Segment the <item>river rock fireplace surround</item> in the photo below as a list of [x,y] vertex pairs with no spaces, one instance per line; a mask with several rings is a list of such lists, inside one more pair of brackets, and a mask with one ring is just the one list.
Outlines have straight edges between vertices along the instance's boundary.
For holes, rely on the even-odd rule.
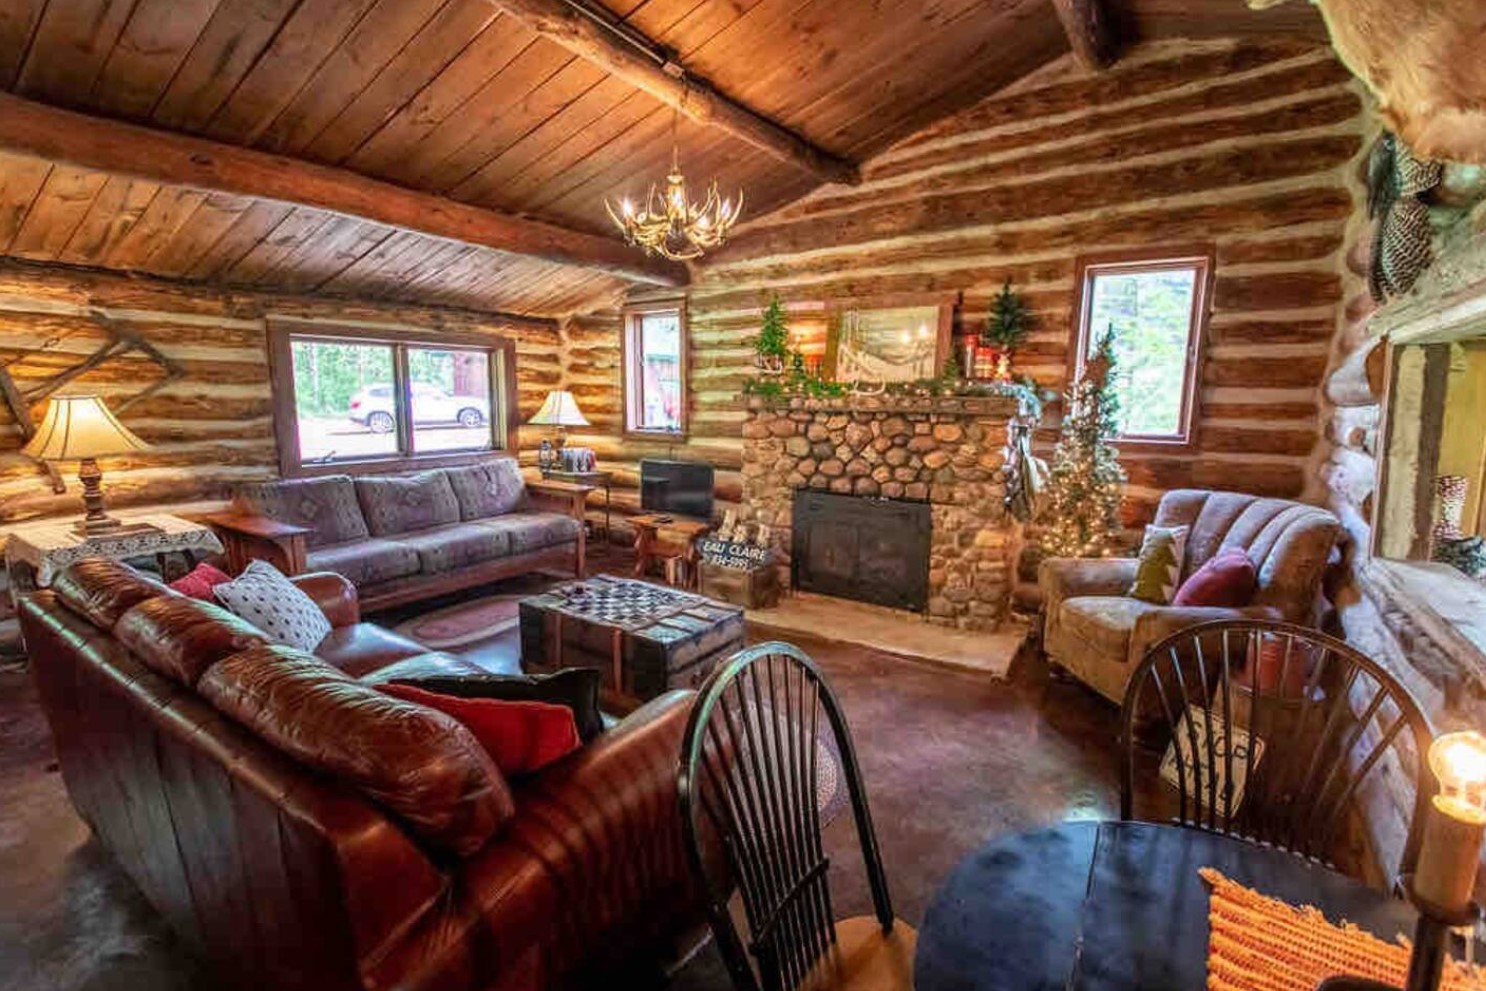
[[[1026,413],[1013,397],[916,397],[854,396],[838,399],[744,397],[741,520],[768,524],[787,560],[794,547],[806,546],[793,532],[798,492],[815,492],[928,506],[929,522],[922,608],[930,623],[970,630],[995,630],[1007,616],[1013,568],[1021,540],[1021,528],[1005,508],[1007,458],[1012,424],[1026,422]],[[815,590],[865,601],[886,601],[872,590],[873,576],[862,574],[862,588],[842,587],[839,567],[827,583],[814,583]],[[808,519],[830,520],[829,506],[817,506]],[[793,561],[794,577],[812,571]]]

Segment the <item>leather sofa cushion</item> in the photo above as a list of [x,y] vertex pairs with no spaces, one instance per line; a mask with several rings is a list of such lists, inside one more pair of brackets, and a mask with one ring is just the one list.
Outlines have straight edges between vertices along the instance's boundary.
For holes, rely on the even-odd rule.
[[583,525],[571,516],[557,513],[523,511],[480,522],[476,525],[499,531],[509,535],[511,556],[525,554],[577,540]]
[[365,538],[369,532],[361,511],[352,479],[344,474],[320,477],[247,484],[237,490],[235,502],[243,510],[307,528],[312,532],[306,535],[306,547],[311,548]]
[[459,505],[461,518],[465,521],[493,518],[517,510],[525,500],[525,484],[515,458],[501,457],[473,465],[452,467],[445,470]]
[[357,541],[318,548],[306,553],[306,567],[313,571],[330,571],[340,574],[357,586],[372,585],[415,574],[420,570],[420,563],[416,551],[404,545],[377,538],[366,538]]
[[[393,662],[361,676],[360,680],[364,683],[378,685],[392,681],[405,680],[416,683],[419,679],[455,679],[465,677],[490,675],[491,671],[482,665],[462,656],[440,652],[425,652],[417,655]],[[513,658],[509,663],[514,667],[518,664]]]
[[439,574],[501,558],[510,554],[511,538],[509,532],[475,523],[458,523],[395,537],[398,544],[414,551],[423,574]]
[[1060,622],[1067,631],[1098,651],[1101,657],[1125,661],[1132,632],[1139,616],[1162,606],[1123,596],[1085,596],[1066,599],[1060,605]]
[[459,506],[446,474],[441,470],[432,470],[404,476],[362,476],[355,480],[356,493],[369,530],[374,537],[400,534],[458,522],[460,518]]
[[261,631],[219,606],[182,595],[168,595],[146,600],[133,607],[120,618],[114,629],[115,636],[151,669],[189,687],[194,687],[204,672],[223,658],[257,644],[267,643],[268,639]]
[[313,649],[315,656],[352,677],[358,678],[398,661],[428,653],[427,648],[389,629],[373,623],[360,622],[335,628]]
[[197,691],[217,709],[293,759],[348,782],[396,816],[427,844],[462,857],[479,851],[514,814],[514,801],[504,778],[473,736],[455,720],[439,712],[393,699],[305,653],[277,646],[255,646],[220,661],[204,674]]
[[67,567],[53,581],[51,587],[60,601],[70,609],[104,630],[111,630],[123,614],[143,601],[156,597],[174,594],[165,585],[136,571],[125,564],[106,558],[96,557],[81,560]]

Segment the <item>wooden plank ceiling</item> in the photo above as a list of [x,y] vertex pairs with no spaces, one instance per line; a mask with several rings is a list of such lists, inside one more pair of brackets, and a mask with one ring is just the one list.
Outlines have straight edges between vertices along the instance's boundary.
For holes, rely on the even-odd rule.
[[[745,190],[752,217],[792,200],[818,183],[811,175],[724,132],[682,119],[649,95],[548,40],[486,0],[0,0],[0,87],[35,101],[327,164],[471,204],[539,217],[581,230],[605,232],[602,197],[639,193],[665,170],[673,126],[688,174]],[[315,209],[154,183],[15,155],[0,156],[0,253],[36,260],[145,272],[181,279],[460,305],[519,313],[562,314],[613,298],[627,283],[608,273],[428,237]],[[607,0],[606,6],[725,94],[835,155],[859,161],[939,117],[981,98],[1069,50],[1049,0]],[[1121,0],[1112,7],[1128,32],[1319,31],[1319,18],[1303,8],[1267,17],[1244,10],[1240,0]]]

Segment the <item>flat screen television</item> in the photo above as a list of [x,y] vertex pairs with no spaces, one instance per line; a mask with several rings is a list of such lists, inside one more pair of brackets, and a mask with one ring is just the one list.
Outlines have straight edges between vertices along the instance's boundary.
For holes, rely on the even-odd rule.
[[714,468],[709,464],[701,462],[661,459],[642,459],[641,464],[641,506],[646,511],[711,521],[713,512],[714,494]]

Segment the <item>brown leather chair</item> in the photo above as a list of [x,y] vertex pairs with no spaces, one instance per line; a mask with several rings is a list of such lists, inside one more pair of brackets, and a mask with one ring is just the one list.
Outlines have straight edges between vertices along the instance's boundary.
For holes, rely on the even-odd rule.
[[[326,578],[301,578],[356,650],[330,656],[341,669],[297,651],[263,645],[254,630],[110,561],[83,561],[19,605],[26,644],[67,787],[77,811],[181,937],[215,964],[223,985],[253,990],[398,988],[413,991],[550,988],[656,948],[664,948],[704,919],[681,843],[674,769],[693,695],[680,691],[655,699],[578,752],[523,780],[503,781],[483,753],[460,750],[463,728],[428,709],[387,698],[362,681],[420,664],[432,670],[458,670],[460,659],[425,652],[404,658],[357,626],[354,593]],[[374,719],[415,722],[396,752]],[[449,806],[453,816],[406,806],[412,793]],[[367,778],[410,789],[369,797]]]

